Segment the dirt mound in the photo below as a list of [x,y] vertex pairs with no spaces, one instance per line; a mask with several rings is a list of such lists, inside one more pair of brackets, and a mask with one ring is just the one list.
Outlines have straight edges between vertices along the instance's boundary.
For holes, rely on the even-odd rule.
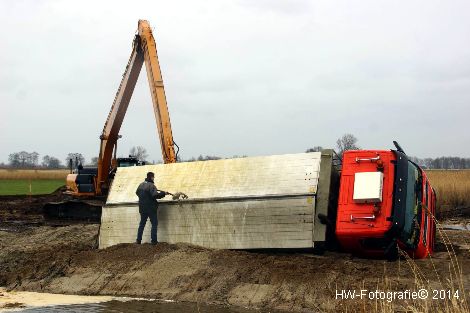
[[[41,226],[14,232],[0,231],[0,285],[10,289],[92,295],[120,295],[223,304],[293,311],[356,311],[358,307],[369,310],[377,305],[376,301],[360,300],[335,300],[337,290],[397,290],[416,289],[421,276],[426,276],[426,286],[438,287],[450,277],[449,255],[444,244],[439,245],[440,252],[436,253],[432,261],[426,260],[416,261],[409,264],[405,261],[392,262],[358,259],[345,254],[328,252],[322,256],[285,252],[257,252],[213,250],[185,244],[166,244],[150,245],[122,244],[102,250],[96,249],[99,225],[71,225],[60,227]],[[469,233],[462,231],[450,231],[445,234],[454,243],[454,248],[462,270],[461,278],[469,289],[470,275]],[[403,301],[389,304],[395,306],[411,304]]]

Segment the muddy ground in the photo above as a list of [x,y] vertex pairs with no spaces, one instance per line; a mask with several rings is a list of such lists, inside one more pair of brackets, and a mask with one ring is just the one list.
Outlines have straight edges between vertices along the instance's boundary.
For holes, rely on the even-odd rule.
[[[239,251],[213,250],[185,244],[169,244],[147,245],[123,244],[103,250],[96,249],[99,229],[99,224],[74,224],[47,222],[43,220],[40,210],[42,201],[57,201],[57,195],[31,197],[0,197],[0,285],[11,290],[21,290],[90,295],[117,295],[211,303],[259,308],[265,311],[273,309],[298,312],[327,312],[350,311],[379,312],[408,311],[412,306],[419,311],[433,311],[438,307],[462,308],[461,313],[468,309],[462,301],[470,289],[470,232],[461,230],[446,230],[438,235],[437,251],[431,259],[411,261],[404,258],[395,262],[362,259],[338,252],[327,252],[321,256],[303,251],[259,251],[255,252]],[[459,290],[459,300],[452,302],[441,299],[435,300],[371,300],[367,298],[345,299],[336,299],[341,290],[395,291],[416,290],[422,287],[428,289],[431,298],[433,289]],[[446,239],[452,241],[452,246],[445,246]],[[454,219],[453,223],[460,223],[464,220]]]
[[58,202],[64,200],[64,198],[60,189],[53,193],[45,195],[34,195],[30,196],[26,195],[22,196],[0,196],[0,223],[5,224],[18,225],[18,227],[33,224],[43,224],[44,220],[42,214],[42,208],[46,202]]

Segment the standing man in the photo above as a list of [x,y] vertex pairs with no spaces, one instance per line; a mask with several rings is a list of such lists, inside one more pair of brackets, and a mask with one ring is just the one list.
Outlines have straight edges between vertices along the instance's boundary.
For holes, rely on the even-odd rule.
[[147,219],[149,218],[151,222],[151,244],[157,244],[157,224],[158,226],[157,212],[158,204],[157,199],[160,199],[166,196],[168,193],[164,191],[159,191],[154,184],[154,176],[155,176],[153,172],[148,172],[145,181],[140,184],[137,189],[136,193],[139,199],[139,212],[141,217],[137,235],[136,243],[140,244],[142,240],[143,231],[145,227]]

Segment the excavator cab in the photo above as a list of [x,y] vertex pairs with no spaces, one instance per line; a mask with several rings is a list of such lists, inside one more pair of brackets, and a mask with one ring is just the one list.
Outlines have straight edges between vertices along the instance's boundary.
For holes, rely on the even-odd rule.
[[[66,183],[67,191],[64,193],[75,196],[84,197],[95,196],[96,188],[96,180],[98,173],[98,167],[83,167],[80,163],[72,173],[67,176]],[[117,158],[115,164],[118,166],[110,169],[110,179],[112,179],[118,167],[126,167],[146,165],[144,161],[139,161],[139,159],[130,155],[129,157],[123,158]]]
[[139,161],[137,158],[130,155],[129,156],[128,158],[117,158],[117,167],[127,167],[136,166],[145,165],[145,161]]

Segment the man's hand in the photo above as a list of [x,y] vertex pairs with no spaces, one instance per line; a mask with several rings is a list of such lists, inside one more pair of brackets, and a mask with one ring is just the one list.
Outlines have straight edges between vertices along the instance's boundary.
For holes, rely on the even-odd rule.
[[158,190],[158,189],[154,187],[152,194],[153,198],[157,200],[158,199],[164,198],[167,194],[168,196],[168,192],[162,190]]

